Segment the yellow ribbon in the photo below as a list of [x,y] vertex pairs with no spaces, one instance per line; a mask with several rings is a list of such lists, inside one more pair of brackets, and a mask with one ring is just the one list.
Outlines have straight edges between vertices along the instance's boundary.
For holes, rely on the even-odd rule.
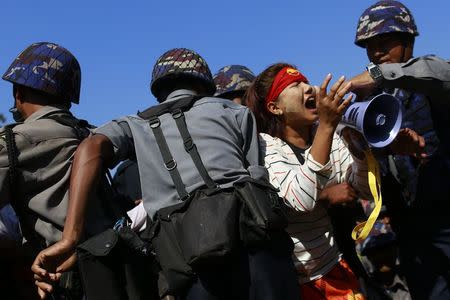
[[370,150],[364,152],[366,157],[368,168],[368,181],[371,193],[375,202],[375,206],[369,217],[366,221],[359,224],[353,229],[352,234],[352,238],[357,241],[365,240],[369,234],[373,226],[377,219],[381,209],[382,205],[382,200],[379,167],[378,163]]

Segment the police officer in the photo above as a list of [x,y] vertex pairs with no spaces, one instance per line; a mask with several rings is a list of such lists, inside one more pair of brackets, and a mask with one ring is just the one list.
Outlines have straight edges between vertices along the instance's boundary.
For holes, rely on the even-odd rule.
[[[265,168],[259,165],[259,154],[255,123],[249,110],[230,101],[212,97],[215,87],[208,65],[200,55],[190,49],[178,48],[167,51],[157,61],[153,70],[151,85],[151,90],[159,102],[169,103],[192,95],[206,95],[195,102],[192,108],[184,113],[190,134],[194,140],[202,161],[213,180],[223,188],[232,187],[234,182],[250,175],[255,178],[264,178],[266,174]],[[137,158],[144,206],[149,216],[153,217],[158,209],[180,203],[180,199],[169,172],[165,167],[157,142],[149,127],[149,122],[135,115],[111,121],[96,130],[96,134],[83,142],[76,155],[73,166],[72,181],[77,188],[71,191],[71,200],[78,204],[86,202],[97,173],[104,166],[112,166],[118,162],[134,156]],[[298,287],[289,249],[284,255],[273,255],[268,251],[257,251],[250,253],[243,249],[229,265],[216,265],[204,271],[199,272],[196,279],[184,293],[177,295],[184,299],[299,299]],[[170,114],[160,116],[160,126],[183,182],[187,191],[191,192],[204,186],[191,157],[186,151],[176,125]],[[68,211],[75,216],[82,216],[82,210]],[[76,239],[75,224],[72,236]]]
[[[238,104],[242,104],[242,98],[246,90],[255,77],[252,71],[246,67],[241,65],[230,65],[222,68],[213,76],[214,83],[216,87],[215,97],[217,97],[231,100]],[[118,167],[114,177],[114,183],[119,193],[129,200],[138,200],[142,198],[141,187],[139,179],[139,171],[135,160],[126,160]]]
[[[78,124],[78,120],[69,111],[72,103],[79,103],[81,76],[80,66],[76,58],[66,49],[54,43],[42,42],[33,44],[20,53],[3,75],[3,79],[13,84],[13,107],[11,111],[16,122],[2,128],[0,132],[0,200],[3,206],[8,199],[14,208],[20,220],[22,232],[26,241],[25,247],[30,250],[30,258],[49,244],[68,242],[62,232],[68,206],[68,190],[72,159],[82,135],[88,135],[90,131],[85,128],[74,128],[57,121],[61,119],[73,121],[73,124]],[[87,230],[94,233],[105,228],[110,223],[99,211],[95,218],[87,216],[88,225]],[[70,291],[75,293],[81,298],[80,290]],[[67,256],[73,259],[72,253]],[[50,291],[55,289],[49,287]]]
[[[450,179],[450,138],[448,128],[450,117],[450,93],[449,89],[450,73],[450,65],[444,60],[434,56],[413,57],[413,52],[415,37],[419,34],[413,17],[409,9],[400,2],[387,0],[376,3],[365,10],[359,19],[357,29],[355,44],[365,49],[371,63],[367,67],[367,71],[351,79],[354,91],[361,97],[383,91],[393,94],[401,101],[404,110],[402,127],[414,130],[425,139],[425,149],[421,141],[415,156],[392,155],[382,161],[384,176],[382,180],[383,196],[392,215],[392,223],[398,235],[402,265],[413,299],[450,299],[450,220],[448,216],[450,209],[450,191],[447,186]],[[401,154],[407,152],[400,142],[390,149],[391,153]]]
[[231,100],[238,104],[242,104],[242,99],[247,89],[251,84],[255,77],[254,73],[246,67],[241,65],[230,65],[222,68],[215,74],[213,78],[216,86],[216,92],[214,96]]

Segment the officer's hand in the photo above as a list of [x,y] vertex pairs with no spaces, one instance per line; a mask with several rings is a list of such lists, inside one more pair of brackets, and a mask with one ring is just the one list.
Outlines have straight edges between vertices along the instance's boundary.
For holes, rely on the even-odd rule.
[[411,155],[418,158],[426,158],[427,156],[425,152],[425,141],[423,137],[418,134],[413,130],[408,128],[404,128],[399,131],[397,136],[394,141],[390,144],[389,148],[393,154],[402,155]]
[[74,244],[66,240],[62,240],[58,242],[40,252],[33,263],[31,269],[34,274],[35,282],[38,289],[38,294],[41,299],[45,299],[47,295],[53,292],[53,284],[58,282],[63,272],[70,270],[76,264],[76,255],[74,249]]
[[[363,72],[347,81],[352,83],[351,84],[350,92],[352,92],[356,95],[358,99],[364,99],[371,95],[375,90],[377,88],[377,84],[369,74],[367,71]],[[341,86],[345,86],[346,83],[345,83]]]
[[319,199],[327,201],[330,205],[343,204],[354,201],[358,197],[355,191],[347,182],[339,184],[333,186],[327,187],[320,193]]

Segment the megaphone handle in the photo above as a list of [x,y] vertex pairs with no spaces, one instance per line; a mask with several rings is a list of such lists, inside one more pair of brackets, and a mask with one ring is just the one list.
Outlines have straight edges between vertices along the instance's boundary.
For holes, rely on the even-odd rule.
[[368,179],[369,187],[375,203],[375,206],[369,217],[367,221],[361,223],[356,226],[355,227],[352,232],[352,239],[359,241],[364,240],[368,236],[372,229],[378,217],[381,210],[382,204],[382,200],[380,180],[380,176],[379,167],[378,163],[370,150],[366,150],[365,154],[368,166]]

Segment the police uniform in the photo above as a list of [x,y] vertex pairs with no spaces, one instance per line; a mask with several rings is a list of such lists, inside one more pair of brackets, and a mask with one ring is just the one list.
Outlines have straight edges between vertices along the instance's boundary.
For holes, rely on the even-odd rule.
[[[76,131],[72,128],[61,124],[54,120],[46,117],[51,116],[72,116],[68,110],[57,106],[45,106],[31,115],[22,124],[18,124],[13,128],[18,154],[18,173],[17,180],[14,186],[10,186],[8,174],[9,164],[5,133],[4,128],[0,132],[0,199],[4,204],[11,200],[11,193],[14,193],[14,201],[27,206],[26,217],[33,226],[35,231],[45,240],[47,244],[51,244],[61,239],[62,229],[64,224],[68,203],[68,192],[71,166],[74,154],[80,141]],[[101,216],[103,211],[95,211],[95,215],[87,218],[87,229],[93,234],[102,230],[111,222]],[[92,200],[93,204],[97,200]],[[26,216],[18,216],[22,218]]]
[[[14,84],[14,92],[16,87],[30,88],[45,95],[55,103],[61,101],[62,103],[43,106],[21,122],[7,126],[12,132],[12,137],[8,138],[6,128],[0,129],[0,205],[10,202],[16,210],[26,239],[34,239],[34,250],[38,251],[40,247],[54,243],[61,239],[68,203],[68,193],[71,165],[75,151],[83,135],[89,134],[88,129],[75,129],[75,125],[62,123],[60,118],[77,122],[68,109],[70,102],[79,103],[81,80],[81,71],[78,61],[68,50],[54,43],[40,42],[31,45],[19,54],[1,78]],[[105,228],[107,223],[111,223],[101,211],[87,217],[87,231],[93,235]],[[90,205],[98,206],[97,195],[93,195]],[[21,117],[15,105],[12,110],[15,119]],[[14,162],[16,167],[11,169]]]
[[[386,201],[388,208],[395,214],[392,219],[392,223],[398,235],[402,267],[413,298],[422,299],[450,299],[450,220],[448,216],[450,209],[450,190],[448,182],[450,181],[450,135],[448,129],[450,118],[450,63],[440,58],[428,55],[411,59],[403,63],[382,64],[378,66],[381,73],[380,87],[386,92],[391,93],[398,97],[403,106],[404,114],[402,126],[411,128],[424,137],[426,144],[427,159],[419,160],[409,157],[394,156],[386,169],[394,172],[402,184],[403,196],[394,181],[388,179],[393,177],[388,173],[382,182],[382,192]],[[384,0],[376,3],[365,10],[359,19],[355,41],[356,45],[365,48],[368,39],[384,34],[399,33],[413,38],[419,34],[413,17],[408,8],[398,1]],[[402,203],[402,196],[407,200]]]
[[[10,202],[17,214],[26,243],[21,249],[31,261],[38,252],[61,239],[68,205],[68,193],[72,160],[76,149],[82,138],[88,135],[89,131],[84,123],[73,117],[67,108],[70,104],[79,102],[81,79],[81,71],[78,61],[68,50],[54,43],[40,42],[31,45],[21,52],[6,71],[1,78],[14,84],[13,89],[15,101],[11,111],[17,123],[8,125],[0,129],[0,207]],[[89,203],[90,208],[86,220],[86,233],[90,235],[100,232],[112,225],[112,220],[108,219],[105,211],[100,209],[99,195],[94,194]],[[54,289],[59,291],[51,296],[59,298],[59,292],[76,299],[81,298],[81,290],[78,285],[75,273],[64,273],[60,281],[60,286]],[[23,106],[35,100],[42,105],[24,120],[21,110],[16,107],[18,94],[22,96],[21,100]],[[31,276],[23,286],[32,288],[34,295],[36,290]],[[26,269],[30,271],[30,261],[26,261]],[[107,191],[99,188],[103,192]]]
[[[185,113],[188,128],[195,142],[203,162],[213,180],[224,188],[231,187],[234,182],[251,174],[257,178],[263,178],[266,174],[264,167],[259,164],[259,154],[255,123],[253,117],[248,108],[237,105],[225,99],[206,97],[197,101],[191,109]],[[180,203],[178,195],[168,171],[166,170],[157,144],[147,121],[135,115],[131,115],[112,121],[96,129],[94,133],[106,135],[114,146],[114,158],[116,162],[135,157],[137,158],[144,205],[149,215],[153,216],[158,209]],[[186,187],[187,192],[203,187],[204,183],[188,153],[185,151],[180,134],[170,114],[160,116],[161,122],[161,127]],[[196,95],[195,91],[187,90],[178,90],[171,93],[165,102],[174,101],[187,96]]]
[[[412,59],[404,64],[387,64],[379,66],[383,74],[385,87],[396,86],[408,91],[413,91],[407,99],[421,103],[418,99],[424,100],[420,106],[416,104],[413,112],[404,122],[424,136],[429,144],[426,148],[427,158],[421,162],[414,164],[412,158],[395,156],[395,163],[400,176],[410,179],[405,183],[414,182],[413,186],[405,184],[406,195],[415,195],[403,210],[396,212],[399,218],[397,227],[403,267],[413,297],[424,298],[443,299],[450,296],[450,288],[448,284],[450,277],[450,220],[448,216],[450,211],[450,191],[448,183],[450,182],[450,135],[448,129],[450,122],[450,63],[435,56],[426,56]],[[405,111],[411,111],[411,107],[405,106]],[[427,117],[423,118],[424,112]]]

